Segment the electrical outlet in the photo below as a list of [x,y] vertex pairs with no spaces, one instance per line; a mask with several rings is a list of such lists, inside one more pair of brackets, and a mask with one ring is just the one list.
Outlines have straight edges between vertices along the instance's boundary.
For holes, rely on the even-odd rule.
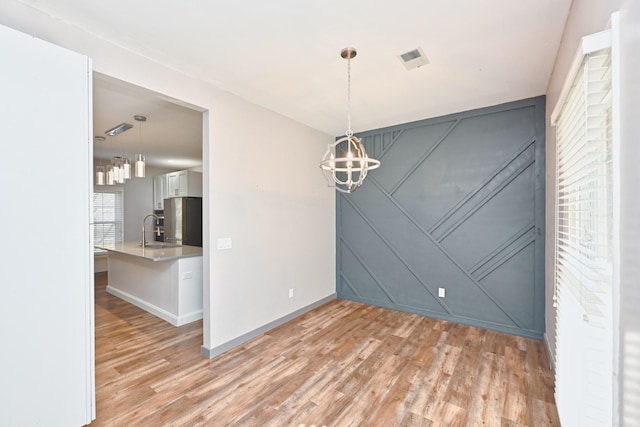
[[289,292],[288,294],[289,298],[293,298],[294,290],[295,289],[291,288],[290,287]]
[[445,288],[438,288],[438,296],[441,298],[445,298]]

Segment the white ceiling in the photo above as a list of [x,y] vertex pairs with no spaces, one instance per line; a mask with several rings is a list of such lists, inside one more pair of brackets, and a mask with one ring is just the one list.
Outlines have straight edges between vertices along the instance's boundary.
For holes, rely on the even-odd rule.
[[[131,158],[140,151],[144,154],[147,164],[176,170],[194,167],[202,164],[202,113],[164,100],[155,93],[94,73],[93,107],[94,135],[106,137],[106,141],[94,143],[94,158],[107,159],[125,154]],[[104,135],[106,131],[124,122],[134,127],[114,137]],[[135,114],[147,117],[147,121],[141,123],[133,119]]]
[[[571,0],[243,0],[109,0],[18,0],[135,52],[202,80],[331,135],[342,135],[346,128],[346,61],[339,57],[340,50],[348,45],[357,48],[359,54],[352,62],[352,119],[354,132],[362,131],[535,96],[545,93]],[[105,130],[142,112],[127,108],[127,93],[112,93],[107,89],[95,96],[104,105],[96,106],[96,122]],[[396,56],[418,47],[424,50],[431,63],[408,72]],[[112,109],[127,113],[121,120]],[[150,121],[144,132],[157,120],[148,113]],[[151,102],[150,109],[160,106]]]

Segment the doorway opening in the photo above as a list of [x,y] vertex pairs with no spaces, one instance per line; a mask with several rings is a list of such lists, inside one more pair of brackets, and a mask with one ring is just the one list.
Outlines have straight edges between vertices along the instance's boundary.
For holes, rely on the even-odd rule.
[[[94,178],[96,167],[108,165],[118,158],[128,157],[133,159],[136,154],[144,154],[146,162],[145,178],[134,178],[113,186],[94,186],[94,192],[111,191],[116,188],[121,196],[121,214],[120,229],[114,228],[115,238],[123,242],[141,242],[141,221],[150,214],[155,213],[162,217],[156,201],[163,200],[155,190],[157,186],[157,177],[170,175],[176,172],[188,172],[191,181],[197,180],[203,207],[208,205],[208,196],[205,183],[208,178],[203,156],[208,116],[204,109],[94,71],[93,76],[93,134],[106,139],[94,142]],[[160,241],[162,222],[157,220],[151,228],[151,221],[147,221],[147,228],[154,231],[145,234],[147,241]],[[96,273],[107,271],[109,263],[108,256],[103,253],[95,253]],[[114,136],[109,136],[104,133],[120,123],[129,123],[134,125],[133,129]],[[204,251],[208,241],[205,237],[208,227],[208,218],[203,214],[200,241]],[[208,281],[201,266],[189,273],[202,279],[203,286]],[[147,118],[146,122],[140,123],[133,118],[140,114]]]

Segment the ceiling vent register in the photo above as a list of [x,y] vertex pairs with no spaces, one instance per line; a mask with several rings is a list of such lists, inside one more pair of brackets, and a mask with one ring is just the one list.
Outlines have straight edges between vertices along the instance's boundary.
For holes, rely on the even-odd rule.
[[410,70],[418,68],[429,63],[429,61],[421,47],[415,49],[402,54],[398,55],[398,57],[403,64],[407,70]]

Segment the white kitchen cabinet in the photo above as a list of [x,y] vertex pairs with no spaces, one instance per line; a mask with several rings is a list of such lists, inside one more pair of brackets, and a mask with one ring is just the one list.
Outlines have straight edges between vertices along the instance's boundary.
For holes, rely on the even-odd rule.
[[158,249],[140,247],[137,242],[127,242],[101,246],[109,251],[107,292],[127,301],[176,326],[180,326],[203,318],[202,248],[190,246]]
[[160,175],[154,177],[154,209],[159,210],[164,209],[164,199],[178,197],[202,197],[202,173],[188,170],[183,170]]
[[188,170],[184,170],[182,171],[178,171],[167,174],[167,186],[168,190],[167,194],[167,198],[178,197],[202,197],[202,173]]
[[162,174],[154,177],[154,194],[153,198],[154,202],[154,210],[164,210],[164,199],[168,197],[168,174]]
[[172,173],[167,174],[168,192],[167,197],[180,197],[180,180],[181,176],[185,176],[187,171],[177,171]]

